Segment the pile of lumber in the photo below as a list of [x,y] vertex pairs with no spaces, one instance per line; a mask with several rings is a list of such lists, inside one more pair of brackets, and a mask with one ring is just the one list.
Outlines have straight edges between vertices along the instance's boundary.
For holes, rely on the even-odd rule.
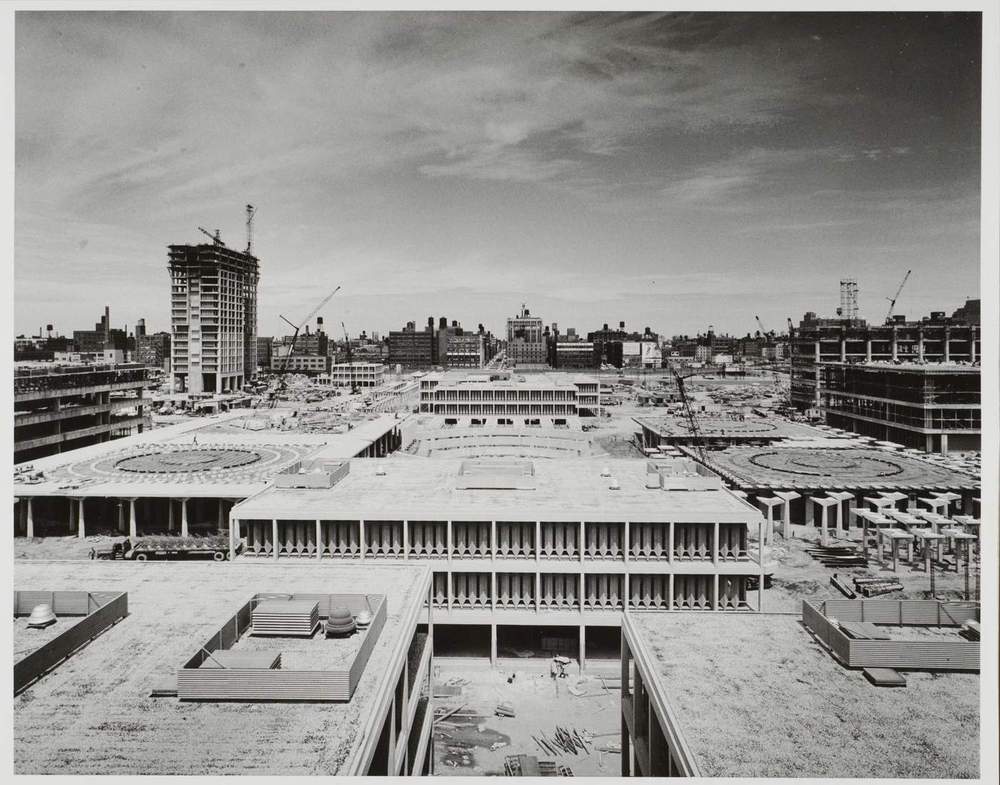
[[521,755],[506,756],[504,769],[506,776],[543,777],[573,776],[572,770],[567,766],[559,764],[553,761],[540,761],[534,756],[521,754]]
[[290,636],[311,636],[319,625],[318,602],[311,600],[268,600],[258,603],[252,613],[252,635]]
[[562,753],[576,755],[581,752],[586,753],[591,752],[591,747],[576,728],[564,728],[556,725],[555,731],[552,737],[542,733],[537,736],[531,736],[540,749],[554,756]]
[[855,546],[851,545],[832,545],[830,546],[818,546],[806,549],[807,553],[813,558],[821,562],[825,567],[863,567],[868,565],[868,557]]
[[904,588],[898,578],[894,577],[855,577],[853,580],[855,588],[859,593],[868,598],[885,595],[896,591],[900,591]]

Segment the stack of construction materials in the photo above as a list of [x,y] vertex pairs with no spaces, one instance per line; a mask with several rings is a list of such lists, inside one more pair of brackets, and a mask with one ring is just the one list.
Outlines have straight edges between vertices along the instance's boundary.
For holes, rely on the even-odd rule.
[[258,604],[252,613],[252,635],[290,636],[311,636],[319,626],[318,603],[314,600],[266,600]]
[[898,578],[894,577],[854,577],[853,581],[855,589],[865,597],[874,597],[888,594],[904,589]]
[[866,567],[868,563],[867,555],[859,551],[857,547],[844,545],[832,545],[830,546],[817,546],[806,550],[811,557],[820,561],[825,567]]

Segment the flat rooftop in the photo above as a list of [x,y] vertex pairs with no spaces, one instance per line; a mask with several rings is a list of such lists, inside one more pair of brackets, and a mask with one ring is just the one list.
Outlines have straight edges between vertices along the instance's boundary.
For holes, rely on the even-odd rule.
[[882,370],[892,370],[927,373],[980,375],[981,370],[980,366],[969,363],[953,362],[928,362],[924,363],[903,361],[898,362],[880,360],[876,361],[848,363],[823,361],[823,365],[849,366],[861,369]]
[[[314,520],[496,520],[519,521],[549,520],[568,521],[743,521],[756,524],[762,513],[725,489],[668,491],[646,488],[646,459],[566,459],[533,462],[533,489],[501,488],[459,488],[462,459],[390,459],[380,460],[351,460],[349,474],[330,489],[286,489],[270,488],[234,507],[232,515],[240,520],[271,519]],[[485,473],[493,462],[499,475],[511,460],[482,460]],[[605,467],[618,482],[621,489],[610,489],[611,478],[600,476]]]
[[684,614],[634,613],[627,618],[657,670],[657,690],[664,696],[702,773],[705,777],[972,778],[979,777],[980,681],[979,674],[907,672],[905,689],[876,688],[859,671],[844,668],[802,627],[798,615],[746,615],[717,612]]
[[[421,613],[428,568],[401,564],[378,566],[240,563],[18,562],[14,564],[14,584],[66,591],[84,586],[127,591],[130,615],[13,699],[13,753],[15,774],[177,774],[334,775],[347,773],[372,718],[380,693],[394,687],[385,679],[404,628]],[[230,617],[257,592],[356,593],[386,594],[388,617],[350,703],[183,703],[174,698],[149,698],[152,689],[176,686],[174,672]]]
[[[437,380],[438,384],[435,390],[466,385],[487,385],[500,388],[558,388],[575,389],[575,384],[597,384],[597,377],[572,373],[546,372],[526,372],[490,371],[484,369],[465,371],[455,370],[428,374],[421,381]],[[503,376],[503,378],[490,380],[490,374]]]
[[272,422],[273,410],[255,415],[244,409],[210,417],[191,417],[185,421],[132,436],[50,456],[29,462],[35,471],[43,471],[42,483],[15,482],[16,496],[197,497],[246,497],[263,489],[276,474],[303,459],[346,460],[354,457],[403,421],[390,414],[342,422],[337,432],[281,430],[280,415]]
[[791,444],[772,444],[765,447],[734,446],[705,452],[705,465],[742,489],[776,489],[885,490],[976,489],[980,487],[979,479],[973,475],[953,470],[930,461],[908,456],[898,451],[863,447],[847,442],[844,447],[802,446]]
[[[829,432],[804,424],[776,418],[748,417],[742,420],[722,416],[698,415],[697,420],[698,428],[703,437],[736,441],[832,438]],[[633,418],[636,423],[664,438],[682,438],[686,439],[691,437],[689,424],[685,418],[666,415],[655,417],[639,417]]]

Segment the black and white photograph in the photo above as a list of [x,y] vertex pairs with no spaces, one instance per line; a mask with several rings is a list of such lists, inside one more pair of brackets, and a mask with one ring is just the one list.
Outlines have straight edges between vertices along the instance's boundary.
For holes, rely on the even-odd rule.
[[990,0],[963,3],[646,5],[302,2],[4,2],[0,2],[3,192],[0,227],[13,355],[8,381],[13,678],[4,770],[15,777],[159,776],[520,777],[997,781],[998,397],[1000,9]]

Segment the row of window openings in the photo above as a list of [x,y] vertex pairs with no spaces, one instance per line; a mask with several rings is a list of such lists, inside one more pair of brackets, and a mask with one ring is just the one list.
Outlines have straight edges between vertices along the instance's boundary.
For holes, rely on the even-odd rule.
[[[448,547],[446,523],[409,523],[408,544],[405,549],[401,522],[379,523],[367,522],[365,526],[364,555],[371,558],[408,556],[412,558],[448,558]],[[322,522],[317,543],[315,522],[278,522],[278,555],[330,556],[359,557],[361,553],[359,526],[356,522]],[[490,524],[454,523],[452,532],[451,555],[458,558],[535,558],[535,524],[497,523],[496,550],[490,548]],[[669,523],[631,523],[630,528],[629,557],[633,559],[666,560],[670,557]],[[675,559],[712,560],[714,524],[674,524],[673,555]],[[591,559],[624,559],[624,538],[622,525],[587,523],[582,555]],[[554,524],[546,523],[542,528],[537,555],[546,558],[580,558],[579,523]],[[749,559],[745,524],[719,523],[718,559],[742,560]],[[273,526],[271,521],[249,521],[243,523],[247,554],[274,556]]]
[[[562,609],[566,610],[597,609],[611,610],[622,609],[625,603],[623,576],[597,574],[584,576],[582,595],[580,591],[580,576],[569,574],[539,574],[497,573],[496,578],[496,599],[494,603],[492,577],[489,573],[452,573],[449,593],[447,573],[434,573],[432,599],[434,607],[485,609],[494,607],[508,609]],[[718,576],[718,598],[714,575],[633,575],[629,578],[628,607],[635,610],[712,609],[717,605],[723,609],[747,608],[746,576]]]

